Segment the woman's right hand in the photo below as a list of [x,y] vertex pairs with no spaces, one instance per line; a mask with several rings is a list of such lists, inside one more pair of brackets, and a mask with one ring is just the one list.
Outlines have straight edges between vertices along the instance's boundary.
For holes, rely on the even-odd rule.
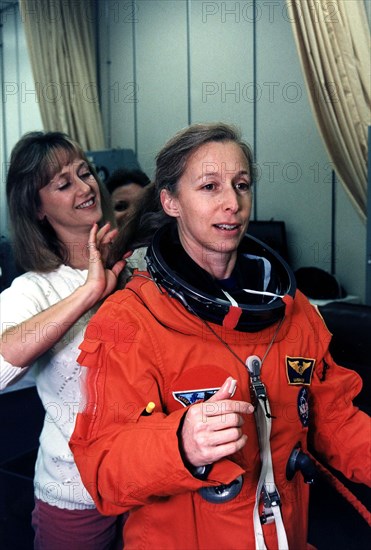
[[231,399],[235,388],[235,381],[229,376],[223,385],[208,401],[193,405],[187,411],[182,428],[181,437],[182,451],[187,461],[195,467],[211,464],[242,449],[246,443],[247,439],[241,428],[244,422],[243,415],[253,413],[254,408],[250,403]]

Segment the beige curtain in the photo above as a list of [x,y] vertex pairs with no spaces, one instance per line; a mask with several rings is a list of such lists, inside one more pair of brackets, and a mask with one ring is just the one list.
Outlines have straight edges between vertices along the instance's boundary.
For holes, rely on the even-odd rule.
[[366,220],[367,202],[367,136],[370,123],[370,34],[365,6],[362,0],[286,0],[288,12],[292,25],[312,105],[319,128],[335,170],[361,218]]
[[95,24],[94,0],[19,0],[21,15],[25,30],[44,129],[48,131],[63,131],[79,142],[85,150],[94,150],[104,148],[103,128],[98,97],[94,32]]

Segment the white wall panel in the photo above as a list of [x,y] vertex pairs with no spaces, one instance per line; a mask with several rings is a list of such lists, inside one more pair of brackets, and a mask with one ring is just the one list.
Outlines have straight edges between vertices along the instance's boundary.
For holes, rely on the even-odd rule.
[[187,31],[186,2],[182,0],[151,0],[138,1],[138,22],[136,26],[136,56],[138,99],[137,107],[138,139],[138,154],[141,164],[151,177],[154,166],[154,157],[164,143],[169,138],[179,129],[187,125]]
[[191,101],[192,122],[217,121],[222,121],[238,125],[243,132],[244,138],[252,143],[253,137],[253,25],[247,16],[248,12],[241,7],[241,2],[191,2],[190,39]]
[[101,105],[107,148],[127,148],[135,150],[136,144],[135,128],[136,86],[134,70],[133,30],[138,21],[137,7],[129,1],[110,0],[109,2],[97,2],[97,23],[99,39],[99,58]]

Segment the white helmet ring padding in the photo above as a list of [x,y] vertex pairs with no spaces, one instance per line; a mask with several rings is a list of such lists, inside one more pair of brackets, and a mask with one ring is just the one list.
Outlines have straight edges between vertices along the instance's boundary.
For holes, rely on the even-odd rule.
[[[177,299],[192,313],[198,315],[201,319],[221,325],[232,307],[230,301],[207,294],[191,285],[171,269],[170,246],[171,225],[167,224],[156,231],[151,244],[148,248],[146,259],[149,272],[156,283],[165,289],[169,294]],[[295,277],[289,265],[271,248],[261,241],[249,235],[245,235],[239,246],[239,253],[246,253],[267,258],[270,262],[273,270],[279,282],[279,287],[276,292],[285,298],[278,297],[269,303],[259,304],[238,303],[241,313],[234,329],[244,332],[256,332],[272,325],[284,316],[286,307],[285,297],[295,298],[296,286]]]

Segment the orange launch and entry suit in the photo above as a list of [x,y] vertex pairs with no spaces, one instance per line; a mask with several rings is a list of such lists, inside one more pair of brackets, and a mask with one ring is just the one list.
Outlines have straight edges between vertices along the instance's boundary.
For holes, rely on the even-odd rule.
[[[79,362],[86,367],[87,396],[85,410],[79,414],[71,446],[85,485],[102,514],[120,514],[130,509],[124,532],[125,550],[149,549],[154,550],[238,549],[251,550],[255,548],[253,513],[261,463],[254,413],[246,416],[243,428],[248,437],[245,447],[238,453],[213,464],[206,481],[195,478],[184,464],[179,449],[178,433],[187,407],[213,393],[230,375],[237,380],[235,399],[251,402],[248,371],[243,364],[251,354],[263,357],[273,339],[277,324],[255,333],[240,332],[209,323],[209,327],[200,319],[186,310],[181,303],[160,290],[151,279],[137,276],[124,289],[109,297],[91,321],[82,344]],[[307,546],[308,487],[298,471],[289,482],[286,476],[286,466],[292,450],[298,445],[306,452],[308,437],[312,440],[317,451],[329,462],[353,481],[370,483],[370,418],[352,405],[352,400],[361,390],[361,380],[358,375],[335,364],[327,349],[331,336],[316,309],[298,291],[262,365],[261,377],[266,387],[273,417],[270,441],[275,481],[281,500],[281,511],[290,550],[304,550]],[[227,484],[243,475],[242,491],[229,502],[213,503],[205,500],[199,492],[199,488]],[[275,522],[262,526],[266,546],[270,550],[278,547]],[[141,414],[150,400],[157,406],[150,416]]]

